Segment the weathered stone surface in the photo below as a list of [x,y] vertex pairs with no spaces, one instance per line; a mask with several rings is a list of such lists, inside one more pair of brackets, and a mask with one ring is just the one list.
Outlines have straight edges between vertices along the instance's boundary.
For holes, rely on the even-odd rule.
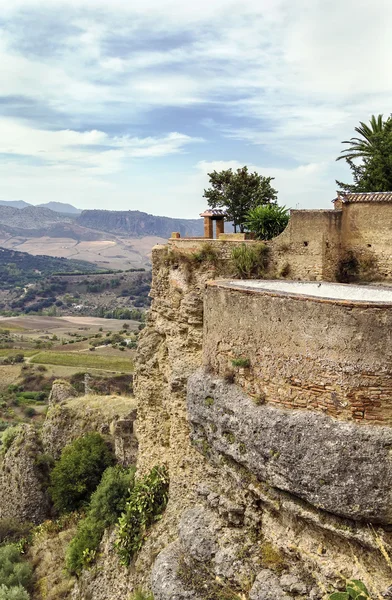
[[49,397],[48,401],[49,407],[51,407],[73,397],[77,397],[77,393],[73,386],[66,381],[58,380],[54,381]]
[[206,511],[202,506],[198,505],[193,508],[186,510],[183,514],[180,521],[178,530],[181,543],[187,553],[197,560],[206,561],[210,560],[215,554],[218,548],[216,540],[216,533],[220,527],[219,523],[210,512]]
[[166,547],[159,555],[154,564],[151,576],[151,586],[154,597],[154,600],[181,600],[185,599],[194,600],[203,600],[203,598],[194,591],[184,589],[184,585],[178,576],[179,562],[182,550],[179,542],[174,542]]
[[43,521],[50,515],[51,507],[48,494],[44,491],[43,480],[44,476],[43,467],[39,466],[37,459],[43,450],[37,433],[33,427],[28,425],[21,425],[18,433],[2,459],[0,457],[0,519],[12,518],[21,522],[28,521],[38,524]]
[[250,591],[249,596],[249,600],[292,600],[292,596],[285,593],[279,582],[279,578],[273,573],[270,570],[264,569],[257,575],[255,582]]
[[289,492],[326,511],[357,520],[366,520],[381,523],[392,523],[392,460],[391,456],[392,430],[386,427],[369,427],[338,421],[324,415],[300,411],[287,411],[267,405],[259,406],[238,388],[208,374],[202,369],[190,377],[188,384],[188,414],[192,429],[192,440],[197,447],[214,455],[225,455],[242,465],[261,480],[276,488]]

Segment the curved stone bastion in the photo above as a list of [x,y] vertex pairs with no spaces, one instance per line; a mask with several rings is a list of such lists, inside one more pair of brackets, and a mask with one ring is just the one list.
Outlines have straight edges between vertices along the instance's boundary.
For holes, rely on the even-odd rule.
[[188,380],[188,410],[193,443],[212,457],[230,461],[246,469],[261,481],[298,497],[321,509],[350,519],[392,524],[392,344],[392,290],[380,287],[273,281],[218,281],[207,284],[204,305],[204,368]]

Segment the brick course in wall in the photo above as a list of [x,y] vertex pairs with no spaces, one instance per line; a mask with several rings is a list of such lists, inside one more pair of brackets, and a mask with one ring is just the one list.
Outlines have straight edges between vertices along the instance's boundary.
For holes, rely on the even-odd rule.
[[[376,307],[362,303],[332,301],[317,299],[285,297],[274,294],[231,289],[227,283],[215,282],[208,285],[205,296],[204,315],[204,363],[221,376],[234,375],[236,383],[259,402],[266,402],[289,409],[303,409],[323,412],[338,419],[375,424],[392,425],[392,369],[391,364],[392,307]],[[232,361],[239,358],[250,360],[249,368],[232,366]]]

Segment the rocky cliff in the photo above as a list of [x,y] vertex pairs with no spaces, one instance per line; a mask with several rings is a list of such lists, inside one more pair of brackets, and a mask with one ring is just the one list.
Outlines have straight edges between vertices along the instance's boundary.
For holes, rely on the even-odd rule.
[[[391,460],[391,431],[389,426],[359,423],[308,409],[273,404],[273,395],[254,394],[256,375],[249,382],[244,374],[249,365],[245,360],[237,370],[223,370],[221,361],[212,359],[211,339],[206,353],[206,341],[213,337],[206,287],[209,280],[230,276],[232,266],[224,244],[219,258],[200,260],[163,245],[153,249],[152,304],[147,324],[141,335],[134,384],[137,404],[121,402],[121,412],[116,407],[92,410],[91,402],[75,398],[63,401],[63,390],[58,390],[44,427],[41,444],[56,455],[64,443],[90,428],[122,439],[117,455],[122,461],[133,460],[137,442],[137,476],[142,476],[156,465],[167,465],[170,480],[169,501],[164,514],[149,531],[143,545],[128,567],[121,565],[114,549],[115,530],[107,529],[94,564],[84,571],[64,597],[76,600],[129,600],[137,588],[152,590],[155,600],[320,600],[345,587],[346,580],[354,577],[364,582],[374,598],[390,598],[392,590],[390,514]],[[229,342],[218,346],[226,361]],[[240,313],[231,325],[240,329],[243,318]],[[245,351],[245,340],[235,352]],[[364,310],[359,310],[359,319],[365,319]],[[219,310],[229,311],[229,304]]]
[[181,232],[181,236],[203,236],[203,224],[202,219],[178,219],[152,215],[138,211],[118,211],[96,210],[84,210],[77,221],[79,225],[92,229],[113,233],[119,235],[126,235],[132,237],[147,236],[151,235],[166,238],[170,237],[173,231]]

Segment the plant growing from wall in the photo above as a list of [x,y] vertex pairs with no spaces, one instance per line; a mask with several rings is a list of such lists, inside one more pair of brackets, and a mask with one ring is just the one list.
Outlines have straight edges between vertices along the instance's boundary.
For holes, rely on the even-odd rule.
[[203,262],[207,262],[212,264],[217,265],[219,261],[219,253],[212,243],[208,242],[204,242],[198,251],[195,252],[191,255],[194,262],[199,263]]
[[151,592],[147,592],[140,589],[137,589],[132,595],[129,599],[130,600],[154,600],[153,594]]
[[245,227],[256,234],[256,238],[262,240],[269,240],[279,235],[287,226],[289,219],[289,210],[284,206],[279,206],[276,204],[268,204],[257,206],[249,211],[246,216]]
[[250,367],[250,362],[249,358],[237,358],[232,360],[232,365],[235,367],[246,368]]
[[233,248],[231,256],[236,276],[240,278],[247,279],[254,277],[258,277],[263,275],[268,264],[268,258],[269,248],[262,243],[254,244],[245,244],[245,243]]
[[329,600],[370,600],[371,597],[365,585],[361,581],[357,580],[351,580],[346,583],[346,591],[340,592],[335,592],[329,595]]
[[166,466],[155,466],[145,477],[135,482],[126,505],[125,511],[119,519],[116,546],[122,564],[128,566],[134,554],[140,550],[148,533],[148,528],[155,522],[160,519],[168,500],[168,494],[169,480]]

